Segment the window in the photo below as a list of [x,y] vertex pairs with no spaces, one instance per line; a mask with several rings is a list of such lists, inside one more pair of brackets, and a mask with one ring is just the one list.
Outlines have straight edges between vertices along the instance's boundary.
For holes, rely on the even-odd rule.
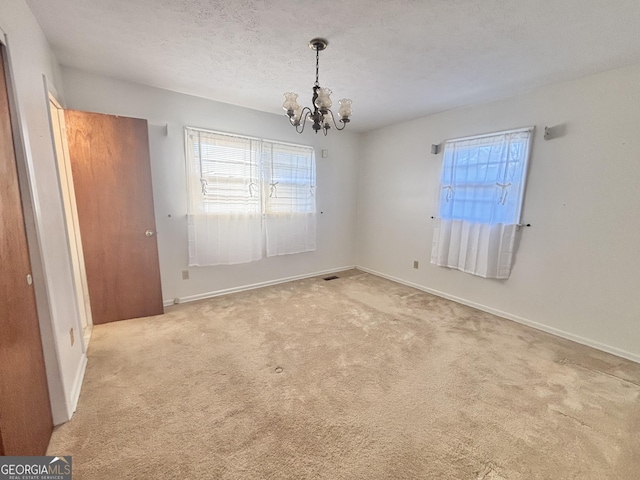
[[506,132],[468,139],[449,141],[445,143],[441,180],[439,217],[445,219],[456,219],[490,224],[501,223],[509,224],[518,223],[519,219],[529,145],[529,130],[525,131]]
[[315,250],[316,232],[315,171],[315,160],[312,148],[264,141],[262,145],[262,164],[263,178],[266,244],[266,256],[272,256]]
[[447,141],[444,149],[439,198],[438,217],[435,230],[431,262],[437,265],[460,269],[466,272],[490,278],[508,278],[511,268],[515,236],[520,218],[529,153],[532,128],[528,128]]
[[263,142],[263,164],[265,168],[264,177],[269,187],[268,199],[266,203],[266,212],[274,214],[309,213],[315,213],[315,173],[313,151],[309,147]]
[[316,229],[315,182],[315,160],[313,148],[191,128],[185,128],[189,200],[188,204],[189,266],[215,265],[243,263],[258,260],[263,257],[315,250]]
[[201,196],[197,195],[194,199],[192,211],[201,211],[201,213],[224,214],[245,214],[260,213],[259,170],[259,163],[258,158],[260,145],[258,140],[221,134],[213,134],[201,131],[194,131],[190,142],[192,146],[195,163],[194,175],[191,180],[198,183],[194,187],[194,191],[200,189]]

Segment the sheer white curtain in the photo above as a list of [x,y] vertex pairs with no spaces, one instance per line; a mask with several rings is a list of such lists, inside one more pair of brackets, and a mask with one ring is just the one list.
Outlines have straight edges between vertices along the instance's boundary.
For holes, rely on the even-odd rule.
[[533,127],[462,139],[447,141],[445,145],[440,187],[439,212],[435,225],[431,259],[431,263],[441,266],[458,269],[462,271],[487,278],[505,279],[509,277],[513,261],[515,244],[523,197]]
[[260,167],[259,160],[260,140],[187,128],[185,132],[188,176],[188,216],[189,266],[236,264],[259,260],[262,256],[262,231]]
[[267,256],[290,254],[312,251],[316,249],[315,157],[313,148],[264,141],[262,145],[262,149],[265,207],[266,250]]

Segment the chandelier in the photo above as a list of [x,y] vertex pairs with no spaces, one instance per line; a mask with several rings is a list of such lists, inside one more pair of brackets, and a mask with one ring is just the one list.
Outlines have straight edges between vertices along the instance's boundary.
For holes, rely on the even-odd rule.
[[330,96],[332,92],[329,88],[324,88],[319,85],[319,52],[325,49],[328,44],[328,40],[321,38],[315,38],[310,41],[309,46],[311,49],[316,51],[316,76],[313,91],[312,101],[313,109],[306,107],[302,108],[297,102],[298,93],[288,92],[284,94],[285,99],[283,107],[290,122],[296,129],[297,133],[302,133],[308,119],[313,121],[312,129],[317,133],[322,130],[325,136],[331,127],[331,123],[337,130],[343,130],[350,121],[350,117],[352,113],[352,100],[345,98],[339,100],[339,106],[338,114],[341,127],[338,126],[331,110],[332,102]]

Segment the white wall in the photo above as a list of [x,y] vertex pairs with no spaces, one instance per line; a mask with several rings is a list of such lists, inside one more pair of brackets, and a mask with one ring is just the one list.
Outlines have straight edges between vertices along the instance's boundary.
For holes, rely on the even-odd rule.
[[[61,92],[59,67],[39,26],[24,0],[1,0],[0,5],[0,27],[6,35],[10,64],[19,118],[18,126],[22,133],[23,146],[18,153],[28,234],[44,354],[52,405],[54,424],[62,423],[70,418],[75,408],[87,359],[83,352],[77,306],[73,290],[73,281],[68,242],[64,225],[64,216],[49,121],[43,75]],[[74,327],[76,342],[72,347],[69,332]]]
[[[331,131],[328,136],[316,135],[310,130],[298,136],[285,117],[155,88],[124,82],[71,69],[63,69],[63,80],[68,108],[148,119],[155,209],[157,224],[163,297],[167,301],[292,277],[333,270],[354,265],[354,246],[356,206],[357,164],[360,135],[347,131]],[[317,252],[266,258],[257,262],[231,266],[190,267],[190,280],[183,280],[181,271],[187,269],[188,260],[185,177],[184,126],[191,126],[316,146],[318,227]],[[329,150],[329,158],[321,158],[321,149]],[[168,136],[163,136],[164,124],[168,124]]]
[[[640,65],[543,88],[518,97],[446,112],[364,134],[361,159],[356,257],[358,265],[383,274],[535,326],[640,361],[640,187]],[[536,126],[522,220],[533,225],[523,231],[511,277],[505,281],[489,280],[429,264],[438,184],[442,155],[430,155],[430,145],[452,138],[532,125]],[[543,141],[544,126],[561,126],[566,132],[551,141]],[[413,269],[413,260],[420,260],[420,269]]]

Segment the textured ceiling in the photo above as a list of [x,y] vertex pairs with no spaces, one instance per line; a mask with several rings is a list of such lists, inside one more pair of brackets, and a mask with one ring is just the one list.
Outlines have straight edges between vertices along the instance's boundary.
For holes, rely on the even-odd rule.
[[513,95],[536,87],[634,63],[640,63],[640,1],[636,0],[351,0],[103,0],[27,0],[62,65],[279,114],[285,91],[297,91],[301,105],[309,105],[315,70],[315,53],[307,47],[310,38],[321,35],[329,40],[329,48],[320,54],[320,85],[332,88],[334,103],[341,97],[353,98],[354,113],[349,129],[364,131],[448,109]]

